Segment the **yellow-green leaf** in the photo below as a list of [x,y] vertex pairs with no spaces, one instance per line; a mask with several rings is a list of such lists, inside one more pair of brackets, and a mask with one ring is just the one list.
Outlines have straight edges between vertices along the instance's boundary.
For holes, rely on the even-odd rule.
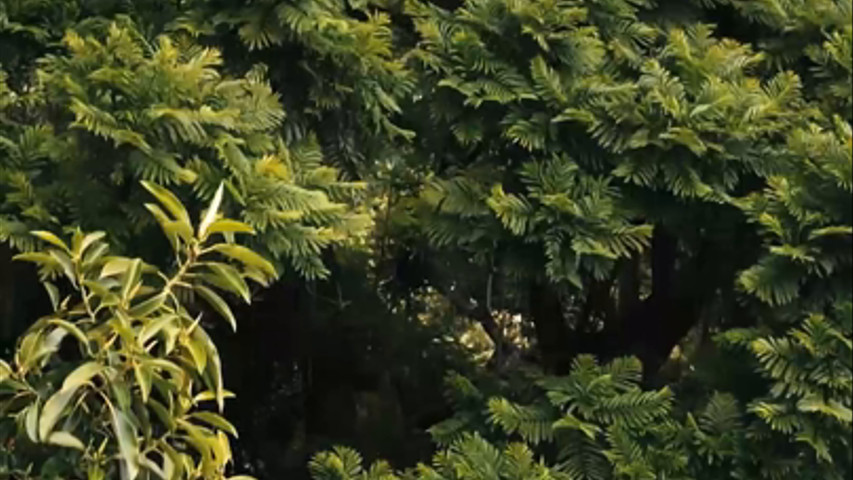
[[[149,458],[144,455],[140,455],[140,465],[149,471],[154,473],[158,477],[164,480],[172,480],[172,477],[168,476],[164,469],[159,466],[156,462]],[[158,454],[166,461],[170,459],[166,456],[161,453]]]
[[72,284],[72,285],[76,286],[76,279],[74,267],[72,263],[71,258],[65,253],[54,249],[50,249],[48,253],[55,259],[61,267],[66,276]]
[[58,431],[51,433],[47,440],[47,443],[64,447],[76,449],[81,451],[85,449],[85,445],[76,437],[70,433],[65,431]]
[[206,367],[207,357],[206,347],[194,337],[194,336],[182,338],[182,343],[186,348],[190,354],[196,367],[198,372],[202,373]]
[[196,328],[192,334],[194,339],[198,341],[206,347],[209,359],[207,368],[211,378],[216,396],[216,401],[220,412],[224,410],[225,391],[222,379],[221,362],[215,345],[212,340],[202,328]]
[[32,231],[31,233],[35,236],[42,240],[47,242],[65,251],[66,252],[70,253],[70,250],[67,244],[56,235],[48,231]]
[[[208,390],[196,395],[193,399],[193,403],[196,404],[205,401],[211,401],[216,400],[216,392]],[[225,390],[223,392],[223,398],[235,398],[235,393]]]
[[62,328],[75,337],[85,348],[88,353],[91,353],[89,342],[89,339],[81,329],[72,323],[58,318],[48,319],[49,324]]
[[137,259],[131,260],[131,262],[123,278],[121,294],[121,298],[125,300],[129,300],[131,295],[137,284],[141,276],[141,260]]
[[247,267],[243,273],[246,278],[253,280],[259,284],[265,287],[269,286],[270,280],[264,273],[259,270],[255,268]]
[[39,424],[38,435],[40,439],[46,439],[52,430],[68,403],[76,392],[77,388],[74,387],[70,388],[64,388],[55,393],[48,399],[43,408],[39,420]]
[[87,382],[95,376],[100,374],[105,371],[107,367],[97,362],[88,362],[81,365],[64,379],[62,389],[65,390],[75,390]]
[[49,267],[60,267],[59,262],[55,258],[48,254],[40,252],[27,252],[14,255],[12,260],[30,262]]
[[169,431],[173,431],[176,427],[176,425],[172,414],[164,405],[154,398],[150,398],[148,405],[152,409],[163,424]]
[[200,420],[208,424],[232,435],[236,438],[238,436],[236,428],[224,418],[216,413],[204,411],[200,411],[198,412],[194,412],[189,415],[192,418]]
[[106,236],[105,232],[99,231],[97,232],[89,233],[83,237],[78,241],[77,235],[73,240],[73,254],[76,258],[80,258],[85,253],[86,249],[94,243],[100,240]]
[[566,414],[565,416],[553,424],[553,429],[561,429],[561,428],[578,430],[582,431],[585,435],[591,439],[595,439],[600,430],[598,426],[594,424],[585,422],[577,418],[571,414]]
[[230,265],[217,262],[211,262],[206,265],[218,281],[215,284],[241,296],[246,303],[250,303],[251,299],[249,288],[239,271]]
[[140,387],[140,391],[143,402],[147,404],[151,390],[152,380],[152,373],[145,365],[135,362],[134,365],[134,372],[137,383]]
[[60,297],[59,296],[59,291],[57,287],[50,282],[44,281],[43,285],[50,299],[52,307],[55,311],[58,309]]
[[216,459],[216,464],[221,465],[226,465],[231,459],[232,453],[228,436],[221,431],[217,431],[215,436],[209,438],[212,450]]
[[173,248],[177,248],[177,238],[178,236],[176,227],[170,227],[171,224],[176,223],[180,223],[173,220],[156,204],[148,203],[144,204],[144,207],[150,211],[162,228]]
[[91,248],[87,249],[85,254],[83,255],[82,266],[84,267],[88,267],[97,262],[102,258],[104,254],[108,252],[109,248],[109,245],[105,243],[99,243]]
[[210,235],[216,233],[241,233],[254,234],[255,230],[249,225],[239,221],[228,219],[219,219],[212,223],[207,230],[207,234]]
[[191,228],[189,225],[182,222],[173,221],[166,224],[162,226],[166,234],[170,236],[174,234],[182,238],[185,242],[189,243],[193,237]]
[[217,244],[212,248],[224,255],[241,262],[247,266],[255,268],[266,274],[270,278],[275,278],[277,274],[274,265],[257,253],[241,245],[227,244]]
[[207,430],[193,424],[182,419],[177,419],[177,425],[188,434],[187,440],[201,456],[203,463],[209,463],[212,459],[212,455],[211,446],[207,440],[209,433]]
[[220,183],[210,204],[207,209],[204,216],[200,222],[198,228],[198,236],[203,239],[207,237],[207,231],[209,227],[214,221],[219,210],[223,196],[224,184]]
[[185,371],[176,364],[168,360],[160,358],[150,358],[142,361],[142,363],[152,370],[165,370],[169,372],[171,376],[171,380],[180,383],[185,375]]
[[[179,453],[170,445],[166,441],[161,441],[160,445],[164,453],[164,473],[166,473],[169,480],[177,478],[183,478],[183,474],[185,470],[183,459]],[[168,465],[165,460],[166,458],[170,459]]]
[[152,182],[142,181],[142,185],[153,195],[157,198],[160,203],[171,213],[174,218],[189,225],[191,224],[189,215],[179,199],[167,189]]
[[137,438],[135,433],[135,429],[125,414],[111,406],[112,420],[113,428],[118,442],[119,450],[119,459],[125,465],[129,478],[135,479],[139,471],[138,459],[139,455],[137,444]]
[[173,322],[177,317],[174,315],[169,314],[148,321],[143,328],[139,331],[137,339],[140,346],[144,346],[145,343],[160,332],[165,327]]
[[125,257],[112,257],[105,262],[103,266],[99,277],[102,278],[113,276],[125,272],[130,266],[133,260]]
[[246,204],[245,200],[240,192],[238,188],[235,187],[231,181],[225,180],[224,182],[225,186],[229,191],[234,198],[241,206]]
[[144,317],[153,312],[162,306],[168,297],[168,292],[162,292],[143,301],[130,308],[128,312],[132,317],[139,318]]
[[0,358],[0,385],[7,379],[11,377],[13,371],[9,364],[4,361]]
[[39,402],[37,401],[27,407],[25,417],[24,416],[25,429],[30,440],[36,443],[39,441],[38,433],[39,411]]
[[202,285],[194,285],[194,289],[200,296],[206,300],[209,305],[213,308],[223,317],[228,321],[232,328],[232,329],[236,331],[236,320],[230,308],[224,300],[216,293],[210,289]]
[[813,230],[809,235],[809,239],[812,240],[821,237],[834,235],[847,236],[853,235],[853,227],[847,226],[831,226]]

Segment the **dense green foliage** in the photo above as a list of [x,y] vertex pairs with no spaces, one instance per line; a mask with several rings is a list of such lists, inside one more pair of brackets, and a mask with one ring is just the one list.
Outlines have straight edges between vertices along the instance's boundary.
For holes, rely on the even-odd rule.
[[[245,473],[258,477],[371,480],[632,479],[837,479],[853,476],[853,294],[853,2],[845,0],[0,0],[0,354],[0,474],[20,478],[220,478]],[[218,314],[240,328],[235,332],[207,319]],[[224,410],[223,377],[236,395]],[[204,212],[195,229],[187,212]],[[119,257],[108,257],[105,237]]]
[[[36,85],[24,95],[15,95],[8,106],[12,119],[45,118],[35,125],[25,120],[11,127],[6,143],[11,163],[3,173],[11,190],[6,208],[19,214],[6,217],[3,235],[15,246],[27,249],[26,234],[29,228],[68,223],[104,229],[119,241],[130,241],[150,224],[140,206],[141,193],[135,185],[138,178],[165,184],[191,184],[192,198],[209,200],[220,182],[225,181],[242,217],[263,234],[263,245],[277,256],[283,255],[303,274],[310,277],[325,273],[317,257],[320,248],[347,236],[357,236],[367,221],[329,196],[343,197],[359,185],[338,181],[335,169],[319,165],[319,146],[309,137],[286,143],[275,131],[284,116],[277,98],[257,70],[242,78],[226,79],[217,71],[223,60],[215,49],[185,46],[165,36],[156,37],[154,46],[138,38],[132,30],[111,23],[103,41],[69,31],[61,40],[70,52],[67,57],[47,56],[35,72]],[[54,119],[39,112],[68,112]],[[114,199],[124,200],[118,207]]]

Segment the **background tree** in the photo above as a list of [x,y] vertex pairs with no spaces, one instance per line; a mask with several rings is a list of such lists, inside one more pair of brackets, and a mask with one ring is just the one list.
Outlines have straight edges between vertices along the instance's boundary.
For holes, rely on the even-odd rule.
[[[743,478],[764,479],[785,478],[794,474],[806,478],[846,478],[851,472],[851,364],[851,303],[842,303],[832,316],[812,315],[782,337],[763,336],[754,330],[732,330],[721,336],[720,343],[748,355],[759,376],[772,382],[762,397],[738,399],[730,393],[712,392],[706,404],[691,413],[688,402],[679,402],[670,389],[644,390],[639,386],[642,366],[635,358],[620,358],[602,366],[588,355],[577,356],[568,375],[560,377],[532,375],[516,380],[536,387],[523,389],[508,381],[496,389],[503,394],[491,396],[460,375],[448,376],[448,393],[458,406],[455,415],[430,429],[441,450],[434,459],[438,472],[419,464],[411,478],[450,479],[504,478],[506,468],[515,468],[518,457],[539,461],[537,470],[524,470],[536,478],[599,479],[653,479],[658,478],[705,479]],[[342,449],[318,454],[310,463],[314,479],[345,478],[387,478],[389,467],[378,463],[363,473],[355,453]],[[517,473],[506,478],[527,478]]]
[[[493,395],[527,408],[549,402],[540,380],[550,374],[570,383],[578,361],[593,353],[600,369],[629,354],[641,360],[643,379],[624,388],[638,392],[673,391],[662,430],[635,420],[584,417],[602,429],[592,439],[605,476],[702,475],[783,476],[799,469],[824,476],[847,468],[840,434],[845,433],[846,317],[834,311],[851,300],[851,50],[851,1],[739,0],[656,1],[632,0],[316,0],[224,1],[8,0],[0,4],[0,319],[6,344],[50,308],[32,270],[10,265],[15,251],[36,248],[28,230],[107,230],[116,251],[169,270],[171,250],[141,206],[146,196],[139,179],[166,186],[191,210],[203,209],[224,182],[223,210],[258,232],[247,245],[269,256],[283,276],[243,306],[236,295],[223,297],[242,325],[236,334],[212,324],[208,330],[223,359],[223,374],[238,395],[227,413],[242,435],[232,443],[236,463],[260,477],[305,476],[310,453],[342,442],[401,466],[427,460],[433,450],[427,432],[478,432],[437,448],[451,464],[401,475],[450,477],[474,473],[497,461],[496,475],[511,475],[516,453],[543,459],[549,467],[530,474],[567,475],[557,442],[528,442],[527,450],[504,450],[507,439],[526,440],[490,424],[483,408]],[[458,371],[486,393],[455,404],[435,387],[448,369]],[[398,475],[383,467],[363,473],[343,450],[325,460],[350,466],[346,475]],[[617,422],[627,437],[607,436]]]
[[[446,152],[434,162],[434,175],[414,201],[399,206],[418,220],[414,227],[432,241],[421,248],[470,258],[474,278],[425,279],[441,290],[461,289],[479,305],[501,304],[525,314],[535,330],[543,364],[561,371],[574,354],[585,351],[608,357],[617,352],[634,352],[653,373],[683,336],[697,324],[735,325],[750,315],[731,279],[748,266],[760,248],[760,240],[739,210],[737,199],[757,190],[783,165],[781,150],[789,149],[782,138],[811,123],[828,125],[832,117],[805,103],[799,77],[789,72],[777,72],[747,45],[714,38],[712,27],[662,15],[659,22],[641,22],[637,5],[613,1],[599,11],[580,2],[471,2],[452,13],[437,8],[411,7],[422,39],[411,55],[420,62],[431,92],[416,107],[419,117],[445,126],[424,130],[417,152]],[[419,256],[440,263],[432,253]]]

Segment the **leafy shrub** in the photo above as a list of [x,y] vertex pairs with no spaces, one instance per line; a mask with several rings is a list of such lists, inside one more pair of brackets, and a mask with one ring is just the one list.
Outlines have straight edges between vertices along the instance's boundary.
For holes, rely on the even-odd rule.
[[[236,429],[221,415],[228,393],[223,385],[220,356],[205,328],[207,312],[212,310],[236,329],[236,319],[217,289],[251,301],[248,279],[264,285],[276,277],[275,267],[252,250],[232,242],[234,235],[254,233],[249,225],[219,216],[224,187],[218,188],[209,207],[194,228],[187,210],[170,191],[148,182],[144,186],[160,202],[145,204],[162,227],[174,250],[174,272],[168,275],[141,260],[109,255],[104,233],[73,232],[70,243],[47,231],[33,232],[47,247],[16,256],[38,265],[55,312],[35,322],[20,339],[11,365],[0,360],[0,410],[5,418],[14,418],[18,434],[1,439],[5,446],[0,457],[0,470],[13,478],[164,479],[223,478],[231,457],[228,435],[236,435]],[[203,311],[193,308],[194,299],[203,299],[209,308]],[[64,281],[62,288],[49,281],[56,277]]]

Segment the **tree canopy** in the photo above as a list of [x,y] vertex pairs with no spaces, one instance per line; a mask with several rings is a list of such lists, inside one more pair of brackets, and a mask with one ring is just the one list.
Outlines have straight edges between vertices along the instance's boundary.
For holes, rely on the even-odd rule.
[[845,0],[0,0],[0,475],[16,479],[244,479],[382,480],[841,479],[853,474],[853,4]]

